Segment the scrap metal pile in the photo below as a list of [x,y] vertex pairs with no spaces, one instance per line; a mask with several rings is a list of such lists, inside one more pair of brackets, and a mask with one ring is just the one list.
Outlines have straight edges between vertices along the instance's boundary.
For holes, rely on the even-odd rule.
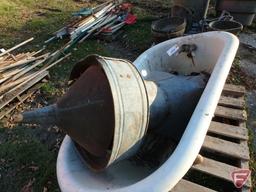
[[[14,110],[17,105],[25,100],[38,89],[42,86],[38,83],[48,75],[48,69],[52,67],[70,55],[62,57],[56,61],[52,60],[53,54],[48,53],[40,54],[44,49],[34,52],[17,53],[16,55],[9,53],[15,50],[33,40],[33,37],[12,48],[7,50],[1,49],[0,58],[0,120],[2,118],[13,110]],[[17,102],[12,102],[17,99]]]
[[47,43],[55,39],[61,39],[65,37],[69,37],[73,43],[82,42],[86,39],[92,36],[105,35],[111,35],[121,29],[123,26],[133,24],[135,23],[137,18],[131,12],[132,5],[129,3],[123,3],[121,4],[116,1],[110,1],[93,8],[87,8],[83,9],[78,12],[73,14],[75,19],[66,26],[55,33],[53,37],[46,41]]

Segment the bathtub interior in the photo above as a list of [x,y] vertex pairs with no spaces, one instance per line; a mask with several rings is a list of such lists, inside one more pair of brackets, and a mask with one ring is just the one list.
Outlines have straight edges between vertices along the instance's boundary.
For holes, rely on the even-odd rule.
[[[150,75],[153,71],[166,72],[176,72],[182,75],[188,75],[192,73],[199,73],[203,72],[211,74],[222,53],[225,46],[225,38],[206,34],[200,35],[191,36],[170,40],[157,45],[142,54],[134,63],[145,79],[150,79]],[[69,185],[69,182],[76,188],[82,189],[82,191],[106,191],[120,189],[136,183],[151,175],[161,164],[157,166],[149,165],[143,162],[132,159],[120,161],[112,165],[102,172],[98,173],[93,172],[87,168],[75,150],[72,142],[70,138],[66,137],[61,148],[66,151],[58,154],[63,154],[67,157],[60,157],[69,161],[65,162],[60,166],[64,166],[67,172],[72,173],[68,183],[66,179],[62,179],[60,186],[64,187]],[[197,48],[194,55],[194,64],[190,57],[185,53],[169,56],[166,52],[175,45],[181,46],[184,44],[195,44]],[[177,145],[178,144],[171,141],[167,144],[169,145],[163,144],[169,148],[169,153],[166,154],[170,156]],[[58,175],[58,179],[63,176]]]
[[[60,154],[65,156],[57,157],[63,159],[68,159],[64,162],[60,162],[58,166],[62,167],[59,169],[65,169],[66,171],[62,175],[58,175],[58,180],[62,191],[72,191],[78,188],[83,190],[81,191],[106,191],[111,190],[118,189],[134,184],[148,176],[156,170],[144,164],[138,164],[134,161],[128,160],[123,160],[113,164],[102,172],[93,172],[87,167],[85,165],[75,148],[73,142],[67,135],[63,142],[62,146],[60,150]],[[67,176],[66,172],[71,173]]]
[[[188,75],[192,73],[199,73],[203,72],[211,74],[213,70],[215,65],[220,57],[220,55],[223,51],[225,44],[225,39],[218,36],[203,34],[193,36],[189,36],[166,41],[153,47],[145,52],[139,57],[134,62],[134,63],[144,78],[147,79],[150,75],[150,73],[155,71],[170,72],[175,72],[182,75]],[[192,45],[196,45],[196,49],[193,54],[193,60],[184,52],[177,54],[169,55],[167,51],[176,47],[180,47],[185,44]]]

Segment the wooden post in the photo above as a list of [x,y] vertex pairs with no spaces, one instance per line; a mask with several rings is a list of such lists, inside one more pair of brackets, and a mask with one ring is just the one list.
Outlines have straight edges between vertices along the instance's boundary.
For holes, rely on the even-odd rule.
[[17,45],[12,48],[9,49],[2,53],[0,53],[0,57],[18,48],[32,41],[33,40],[35,39],[33,38],[31,38]]

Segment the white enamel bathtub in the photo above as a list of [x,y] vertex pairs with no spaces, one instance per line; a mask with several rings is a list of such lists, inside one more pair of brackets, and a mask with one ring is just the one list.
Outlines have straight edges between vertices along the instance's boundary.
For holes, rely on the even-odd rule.
[[[173,154],[169,157],[165,163],[156,170],[152,170],[146,167],[140,166],[128,161],[122,161],[115,164],[102,173],[93,173],[85,166],[76,152],[71,140],[67,135],[64,140],[60,149],[57,162],[57,176],[60,187],[63,192],[100,192],[104,191],[137,192],[165,192],[171,190],[189,170],[200,150],[212,118],[234,58],[239,44],[237,37],[229,33],[223,32],[209,32],[200,34],[173,39],[159,44],[143,53],[134,63],[145,78],[149,75],[151,71],[176,71],[183,74],[189,74],[192,72],[206,72],[212,74],[203,93],[180,141]],[[184,53],[168,56],[167,51],[176,45],[180,47],[183,44],[195,44],[197,49],[194,53],[194,62]]]

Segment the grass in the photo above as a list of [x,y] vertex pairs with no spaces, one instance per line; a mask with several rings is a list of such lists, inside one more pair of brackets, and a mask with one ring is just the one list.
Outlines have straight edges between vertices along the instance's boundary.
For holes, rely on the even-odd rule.
[[[0,176],[1,180],[0,185],[0,191],[16,192],[17,191],[43,191],[47,189],[49,191],[59,191],[56,175],[56,159],[58,149],[53,149],[46,143],[56,143],[57,138],[51,133],[46,130],[34,129],[29,129],[25,127],[16,126],[12,129],[1,128],[4,126],[1,122],[0,126]],[[37,50],[42,46],[43,42],[49,38],[53,32],[57,30],[65,24],[69,19],[72,12],[87,4],[83,5],[71,0],[40,0],[36,1],[32,0],[0,0],[0,47],[8,48],[32,36],[36,38],[32,43],[22,48],[22,51]],[[65,89],[69,74],[75,63],[89,54],[96,53],[107,56],[110,55],[102,43],[95,40],[89,40],[82,44],[76,49],[72,51],[72,56],[60,64],[53,68],[50,72],[51,77],[48,82],[43,87],[41,91],[43,96],[50,102],[63,94],[63,89]],[[65,43],[57,41],[48,47],[48,50],[53,51],[61,47]]]
[[39,39],[35,43],[39,42],[51,33],[52,33],[58,28],[62,26],[70,17],[70,13],[80,8],[82,4],[75,3],[71,0],[58,0],[54,1],[48,0],[43,1],[25,0],[15,0],[11,1],[7,0],[1,0],[0,5],[0,46],[7,47],[19,41],[24,40],[24,37],[34,36]]
[[131,48],[135,49],[135,51],[141,52],[145,51],[148,47],[150,47],[152,43],[151,34],[151,21],[147,20],[139,20],[135,25],[127,26],[126,29],[126,33],[127,35],[125,39],[126,43],[129,48]]
[[125,33],[126,35],[124,39],[126,45],[130,48],[135,49],[135,51],[140,52],[140,53],[144,51],[149,47],[152,45],[151,26],[151,24],[154,19],[152,16],[152,14],[148,11],[144,9],[139,7],[135,7],[133,10],[134,14],[136,15],[138,19],[136,23],[136,24],[128,26],[125,29]]
[[[20,126],[16,126],[12,129],[3,128],[4,124],[0,122],[0,191],[16,192],[17,191],[43,191],[46,189],[49,191],[59,191],[56,175],[56,160],[58,148],[54,147],[62,138],[49,131],[38,128],[32,129]],[[11,1],[7,0],[0,0],[0,47],[6,49],[31,37],[36,38],[33,42],[17,51],[26,51],[39,50],[42,46],[44,41],[51,37],[51,34],[66,24],[71,17],[71,13],[88,5],[78,3],[72,0],[15,0]],[[72,50],[72,56],[50,70],[50,80],[42,87],[40,97],[44,98],[48,104],[52,104],[64,93],[67,88],[68,77],[75,63],[90,54],[99,54],[105,56],[111,56],[112,54],[107,48],[104,42],[91,39],[81,44]],[[125,34],[130,48],[135,48],[139,53],[151,45],[150,28],[151,21],[146,19],[149,14],[141,9],[134,12],[138,15],[139,20],[135,25],[126,27]],[[62,41],[56,41],[47,48],[48,51],[54,51],[60,48],[66,42]],[[28,106],[38,104],[37,101],[32,101],[34,104],[29,103]]]
[[229,76],[228,79],[228,83],[234,84],[237,85],[243,85],[244,83],[243,75],[241,75],[241,64],[240,57],[237,56],[234,61],[232,65],[231,71]]
[[64,61],[59,65],[55,66],[50,72],[50,80],[43,88],[44,93],[50,95],[56,96],[60,96],[62,94],[59,92],[63,90],[60,88],[66,88],[67,82],[68,82],[70,73],[75,64],[80,60],[91,54],[95,54],[95,53],[99,54],[103,56],[111,56],[111,54],[106,48],[102,42],[99,42],[95,40],[87,40],[86,42],[73,49],[71,57],[70,57]]
[[30,132],[21,127],[18,127],[12,131],[8,130],[1,129],[0,138],[5,137],[4,142],[0,146],[0,168],[1,180],[0,185],[1,191],[18,191],[32,183],[34,191],[43,191],[45,187],[50,191],[59,191],[58,186],[56,179],[55,167],[56,157],[56,153],[48,150],[43,144],[36,140]]
[[254,135],[253,130],[249,130],[249,141],[250,157],[250,168],[252,172],[252,176],[251,174],[252,180],[252,185],[253,189],[256,189],[256,150],[254,141],[255,133]]
[[[240,85],[245,86],[247,90],[255,90],[256,88],[256,84],[254,83],[255,79],[254,77],[247,74],[241,66],[241,60],[240,56],[236,56],[236,57],[233,63],[230,73],[228,77],[227,82],[228,83],[236,85]],[[245,55],[242,57],[246,57]],[[248,56],[249,58],[249,55]]]
[[63,65],[60,65],[55,68],[54,73],[54,74],[58,76],[56,77],[59,78],[61,77],[58,77],[61,73],[64,73],[64,76],[67,76],[73,67],[73,65],[86,56],[91,54],[95,54],[97,53],[103,56],[111,56],[111,53],[109,53],[105,46],[103,42],[101,42],[94,40],[88,40],[82,44],[78,45],[77,47],[72,50],[72,57],[71,57],[64,62],[63,61]]

